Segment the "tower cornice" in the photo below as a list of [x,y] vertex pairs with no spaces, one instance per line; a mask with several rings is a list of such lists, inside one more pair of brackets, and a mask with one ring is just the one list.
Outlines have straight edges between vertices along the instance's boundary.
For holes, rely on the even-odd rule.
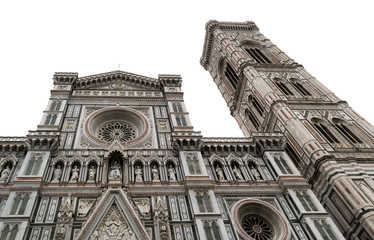
[[259,30],[257,26],[254,22],[250,21],[244,22],[245,23],[229,22],[219,22],[215,20],[210,20],[206,25],[206,33],[204,42],[203,53],[200,62],[201,64],[207,71],[210,60],[211,53],[213,45],[214,37],[214,30],[219,29],[227,31],[250,31]]

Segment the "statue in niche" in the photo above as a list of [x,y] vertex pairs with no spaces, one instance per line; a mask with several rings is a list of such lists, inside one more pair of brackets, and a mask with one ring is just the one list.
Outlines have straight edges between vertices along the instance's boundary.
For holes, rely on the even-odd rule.
[[152,169],[151,172],[152,170],[152,175],[153,181],[159,181],[159,172],[156,166],[157,165],[153,165]]
[[170,181],[176,181],[176,177],[175,170],[172,165],[169,165],[168,172],[169,177]]
[[59,182],[61,178],[62,174],[62,170],[60,164],[58,164],[55,169],[53,174],[53,178],[52,182]]
[[225,180],[225,178],[224,173],[222,167],[221,169],[219,165],[217,165],[215,169],[218,177],[220,181]]
[[234,165],[233,170],[234,173],[236,178],[238,179],[236,180],[244,180],[244,179],[243,177],[240,169],[235,166],[237,165]]
[[96,173],[96,169],[94,165],[93,164],[89,170],[89,172],[88,181],[93,182],[95,179]]
[[143,182],[143,176],[142,178],[143,173],[142,170],[139,165],[137,167],[136,165],[135,173],[136,177],[135,175],[135,182]]
[[114,161],[113,164],[110,169],[111,169],[109,177],[110,180],[120,180],[121,176],[120,166],[117,161]]
[[257,169],[255,168],[251,168],[251,171],[256,180],[261,180],[261,176]]
[[7,181],[10,174],[11,169],[10,168],[8,165],[2,172],[0,178],[0,182],[4,182]]
[[76,164],[72,170],[72,173],[70,181],[77,181],[79,176],[79,170],[77,165]]

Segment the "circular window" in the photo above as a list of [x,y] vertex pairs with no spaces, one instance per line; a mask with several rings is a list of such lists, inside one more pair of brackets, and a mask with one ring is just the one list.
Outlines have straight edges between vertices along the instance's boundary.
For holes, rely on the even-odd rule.
[[125,108],[119,107],[113,108],[105,108],[96,112],[90,116],[86,123],[85,129],[87,135],[94,141],[100,144],[107,144],[111,143],[115,141],[122,143],[130,144],[139,142],[147,135],[149,131],[149,127],[147,119],[140,113],[132,109]]
[[97,134],[98,138],[104,141],[108,142],[112,142],[116,140],[120,142],[128,142],[136,138],[136,128],[127,123],[121,122],[114,122],[110,123],[106,123],[98,129],[98,133]]
[[234,226],[239,235],[244,239],[249,240],[289,240],[291,237],[291,231],[289,225],[287,221],[282,215],[275,207],[268,203],[257,199],[244,199],[237,202],[232,206],[231,211]]
[[246,232],[246,234],[256,240],[268,239],[272,239],[273,235],[273,230],[271,224],[265,219],[260,216],[256,215],[248,214],[250,215],[246,215],[242,218],[241,225],[242,229]]

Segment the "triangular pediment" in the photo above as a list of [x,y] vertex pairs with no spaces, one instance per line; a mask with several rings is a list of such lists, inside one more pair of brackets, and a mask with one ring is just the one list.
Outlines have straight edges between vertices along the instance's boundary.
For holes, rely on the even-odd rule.
[[124,239],[135,240],[135,239],[140,240],[149,240],[150,239],[144,227],[137,214],[134,210],[126,195],[122,189],[109,189],[102,197],[84,226],[82,228],[77,238],[83,240],[88,240],[98,236],[97,239],[120,240]]
[[123,90],[160,90],[161,88],[160,81],[157,79],[148,77],[126,72],[124,71],[119,70],[115,71],[99,74],[92,75],[78,78],[74,85],[74,89],[78,90],[81,89],[89,89],[96,90],[100,89],[105,90],[105,89],[122,91]]

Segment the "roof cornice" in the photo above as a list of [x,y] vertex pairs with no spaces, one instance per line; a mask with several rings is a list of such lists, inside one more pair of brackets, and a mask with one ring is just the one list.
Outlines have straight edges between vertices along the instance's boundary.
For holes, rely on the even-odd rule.
[[206,27],[206,32],[202,56],[200,60],[201,65],[207,70],[209,63],[213,45],[214,39],[214,32],[216,29],[220,29],[226,31],[250,31],[259,30],[255,23],[251,21],[243,22],[245,23],[229,22],[219,22],[215,20],[211,20],[207,22]]

